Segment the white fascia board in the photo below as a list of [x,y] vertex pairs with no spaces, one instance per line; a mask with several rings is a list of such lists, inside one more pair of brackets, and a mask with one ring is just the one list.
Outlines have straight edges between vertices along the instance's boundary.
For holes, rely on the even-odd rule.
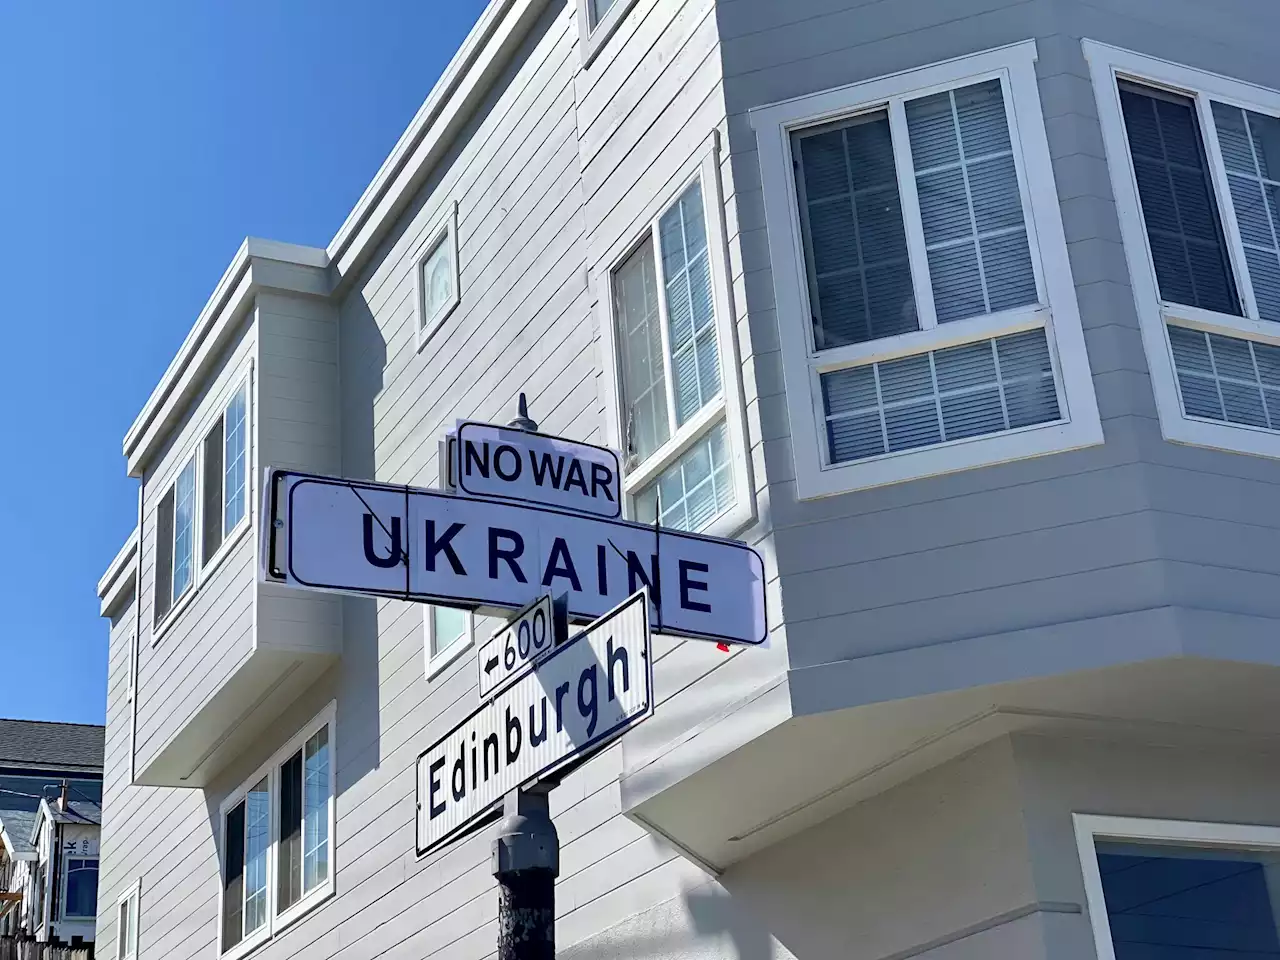
[[[276,261],[310,269],[321,274],[327,274],[328,256],[322,249],[248,237],[240,247],[168,368],[125,436],[124,451],[129,476],[139,476],[143,464],[156,444],[167,432],[167,420],[201,381],[207,367],[216,357],[222,339],[252,300],[257,288],[251,271],[255,262]],[[296,289],[300,294],[316,295],[315,283]],[[322,276],[324,290],[328,289],[328,276]]]
[[537,16],[545,9],[549,0],[490,0],[489,4],[327,248],[327,254],[337,273],[337,289],[348,283],[447,150],[527,34]]
[[110,563],[97,585],[97,594],[100,599],[100,615],[105,616],[120,602],[125,591],[131,588],[135,575],[136,565],[132,562],[136,556],[139,542],[138,530],[136,526],[120,550]]

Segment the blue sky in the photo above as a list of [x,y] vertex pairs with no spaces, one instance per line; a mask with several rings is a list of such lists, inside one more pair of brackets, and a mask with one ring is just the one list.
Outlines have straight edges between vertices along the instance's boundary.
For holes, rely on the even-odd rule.
[[6,412],[0,508],[0,716],[102,723],[105,708],[106,622],[99,618],[94,584],[135,524],[137,485],[123,474],[122,437],[174,353],[245,235],[325,246],[485,6],[483,0],[189,0],[179,3],[83,0],[54,4],[0,0],[0,331],[0,409]]

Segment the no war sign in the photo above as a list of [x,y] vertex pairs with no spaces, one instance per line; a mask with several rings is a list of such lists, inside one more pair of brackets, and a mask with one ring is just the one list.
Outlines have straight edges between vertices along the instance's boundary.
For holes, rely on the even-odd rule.
[[391,597],[484,608],[519,610],[547,592],[567,594],[570,617],[594,620],[642,588],[650,591],[650,622],[654,631],[736,644],[761,644],[767,639],[763,564],[759,554],[743,543],[537,506],[456,497],[425,489],[367,483],[281,471],[270,471],[266,491],[269,541],[264,546],[264,577],[304,588]]
[[621,517],[621,465],[619,456],[613,450],[549,435],[464,420],[448,440],[449,484],[469,495],[551,506],[613,518]]

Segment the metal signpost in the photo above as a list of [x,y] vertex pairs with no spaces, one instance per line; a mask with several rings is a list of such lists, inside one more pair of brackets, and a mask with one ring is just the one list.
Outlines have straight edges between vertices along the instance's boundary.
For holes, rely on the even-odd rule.
[[[268,469],[265,473],[261,578],[303,589],[429,602],[512,616],[509,622],[476,650],[480,707],[418,757],[416,847],[421,857],[489,821],[499,805],[504,815],[492,847],[493,873],[499,884],[499,960],[551,960],[554,956],[554,884],[559,864],[558,838],[549,813],[548,793],[565,773],[654,712],[650,630],[729,644],[759,645],[767,641],[763,562],[746,544],[622,520],[621,459],[611,450],[538,433],[521,394],[519,416],[506,427],[463,421],[444,443],[447,492]],[[592,621],[570,637],[569,620]]]

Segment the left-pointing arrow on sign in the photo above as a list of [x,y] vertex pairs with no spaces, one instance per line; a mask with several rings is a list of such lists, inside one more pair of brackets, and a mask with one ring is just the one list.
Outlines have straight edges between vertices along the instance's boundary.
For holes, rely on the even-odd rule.
[[499,659],[496,654],[486,662],[484,668],[485,673],[487,674],[491,673],[494,669],[496,669],[499,663]]

